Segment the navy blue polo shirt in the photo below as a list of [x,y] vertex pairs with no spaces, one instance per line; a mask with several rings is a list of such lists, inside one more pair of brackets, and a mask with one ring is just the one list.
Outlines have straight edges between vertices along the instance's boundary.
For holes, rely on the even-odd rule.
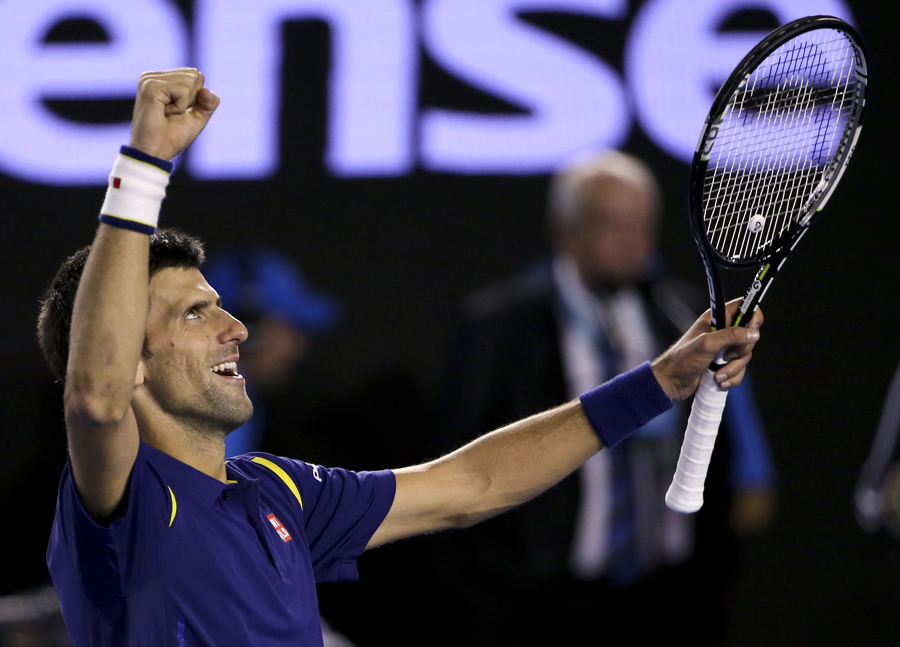
[[298,646],[323,645],[315,583],[358,580],[356,561],[391,507],[396,486],[393,472],[351,472],[258,453],[230,459],[226,465],[228,484],[222,483],[142,442],[129,484],[127,513],[107,527],[95,523],[83,508],[68,465],[63,472],[47,560],[68,630],[77,646],[122,646]]

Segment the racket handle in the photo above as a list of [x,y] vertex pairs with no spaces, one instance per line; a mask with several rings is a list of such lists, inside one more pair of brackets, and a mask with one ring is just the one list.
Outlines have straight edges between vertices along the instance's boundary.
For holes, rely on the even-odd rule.
[[715,381],[713,370],[707,370],[703,376],[695,394],[675,474],[665,498],[667,506],[674,511],[685,513],[695,512],[702,507],[704,484],[727,397],[727,390],[721,390]]

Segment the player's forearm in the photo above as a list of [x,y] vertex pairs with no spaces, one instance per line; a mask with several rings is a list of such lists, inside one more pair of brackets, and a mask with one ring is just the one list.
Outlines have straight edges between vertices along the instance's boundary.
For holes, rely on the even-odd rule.
[[144,338],[148,303],[148,235],[100,224],[79,285],[73,312],[66,384],[67,415],[75,415],[87,422],[102,424],[120,420],[128,409]]
[[649,362],[581,395],[579,400],[527,418],[488,435],[462,448],[448,458],[458,462],[457,468],[482,484],[469,501],[474,522],[529,500],[564,478],[604,446],[613,447],[633,431],[672,407],[672,401],[663,388],[656,373]]
[[580,399],[511,424],[484,436],[441,458],[426,464],[395,471],[397,478],[396,496],[390,512],[370,543],[369,547],[400,538],[446,528],[468,526],[532,499],[571,473],[604,446],[612,447],[630,433],[672,406],[672,402],[663,390],[648,363],[582,395]]
[[572,402],[519,421],[481,437],[442,459],[469,482],[471,490],[464,513],[456,521],[454,525],[468,526],[528,501],[568,476],[603,446],[599,438],[587,419],[580,403]]
[[370,548],[402,538],[444,529],[467,527],[530,500],[563,478],[601,448],[601,442],[587,421],[579,403],[574,402],[520,421],[490,433],[437,460],[421,465],[396,470],[397,488],[391,511],[368,544]]

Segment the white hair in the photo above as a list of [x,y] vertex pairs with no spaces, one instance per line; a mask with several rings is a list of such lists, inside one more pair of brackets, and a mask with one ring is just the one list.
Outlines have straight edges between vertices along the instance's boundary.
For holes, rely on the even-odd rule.
[[633,184],[650,196],[657,212],[660,204],[660,189],[656,178],[649,165],[635,157],[617,150],[610,149],[596,153],[581,155],[560,167],[551,180],[549,191],[549,216],[552,221],[562,225],[571,225],[579,215],[584,203],[584,186],[588,180],[603,176],[619,179]]

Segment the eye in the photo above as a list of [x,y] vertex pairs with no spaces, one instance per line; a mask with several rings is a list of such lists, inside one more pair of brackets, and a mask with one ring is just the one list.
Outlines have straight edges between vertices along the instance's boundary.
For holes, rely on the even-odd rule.
[[200,318],[199,312],[195,309],[191,309],[185,316],[185,320],[198,319]]

